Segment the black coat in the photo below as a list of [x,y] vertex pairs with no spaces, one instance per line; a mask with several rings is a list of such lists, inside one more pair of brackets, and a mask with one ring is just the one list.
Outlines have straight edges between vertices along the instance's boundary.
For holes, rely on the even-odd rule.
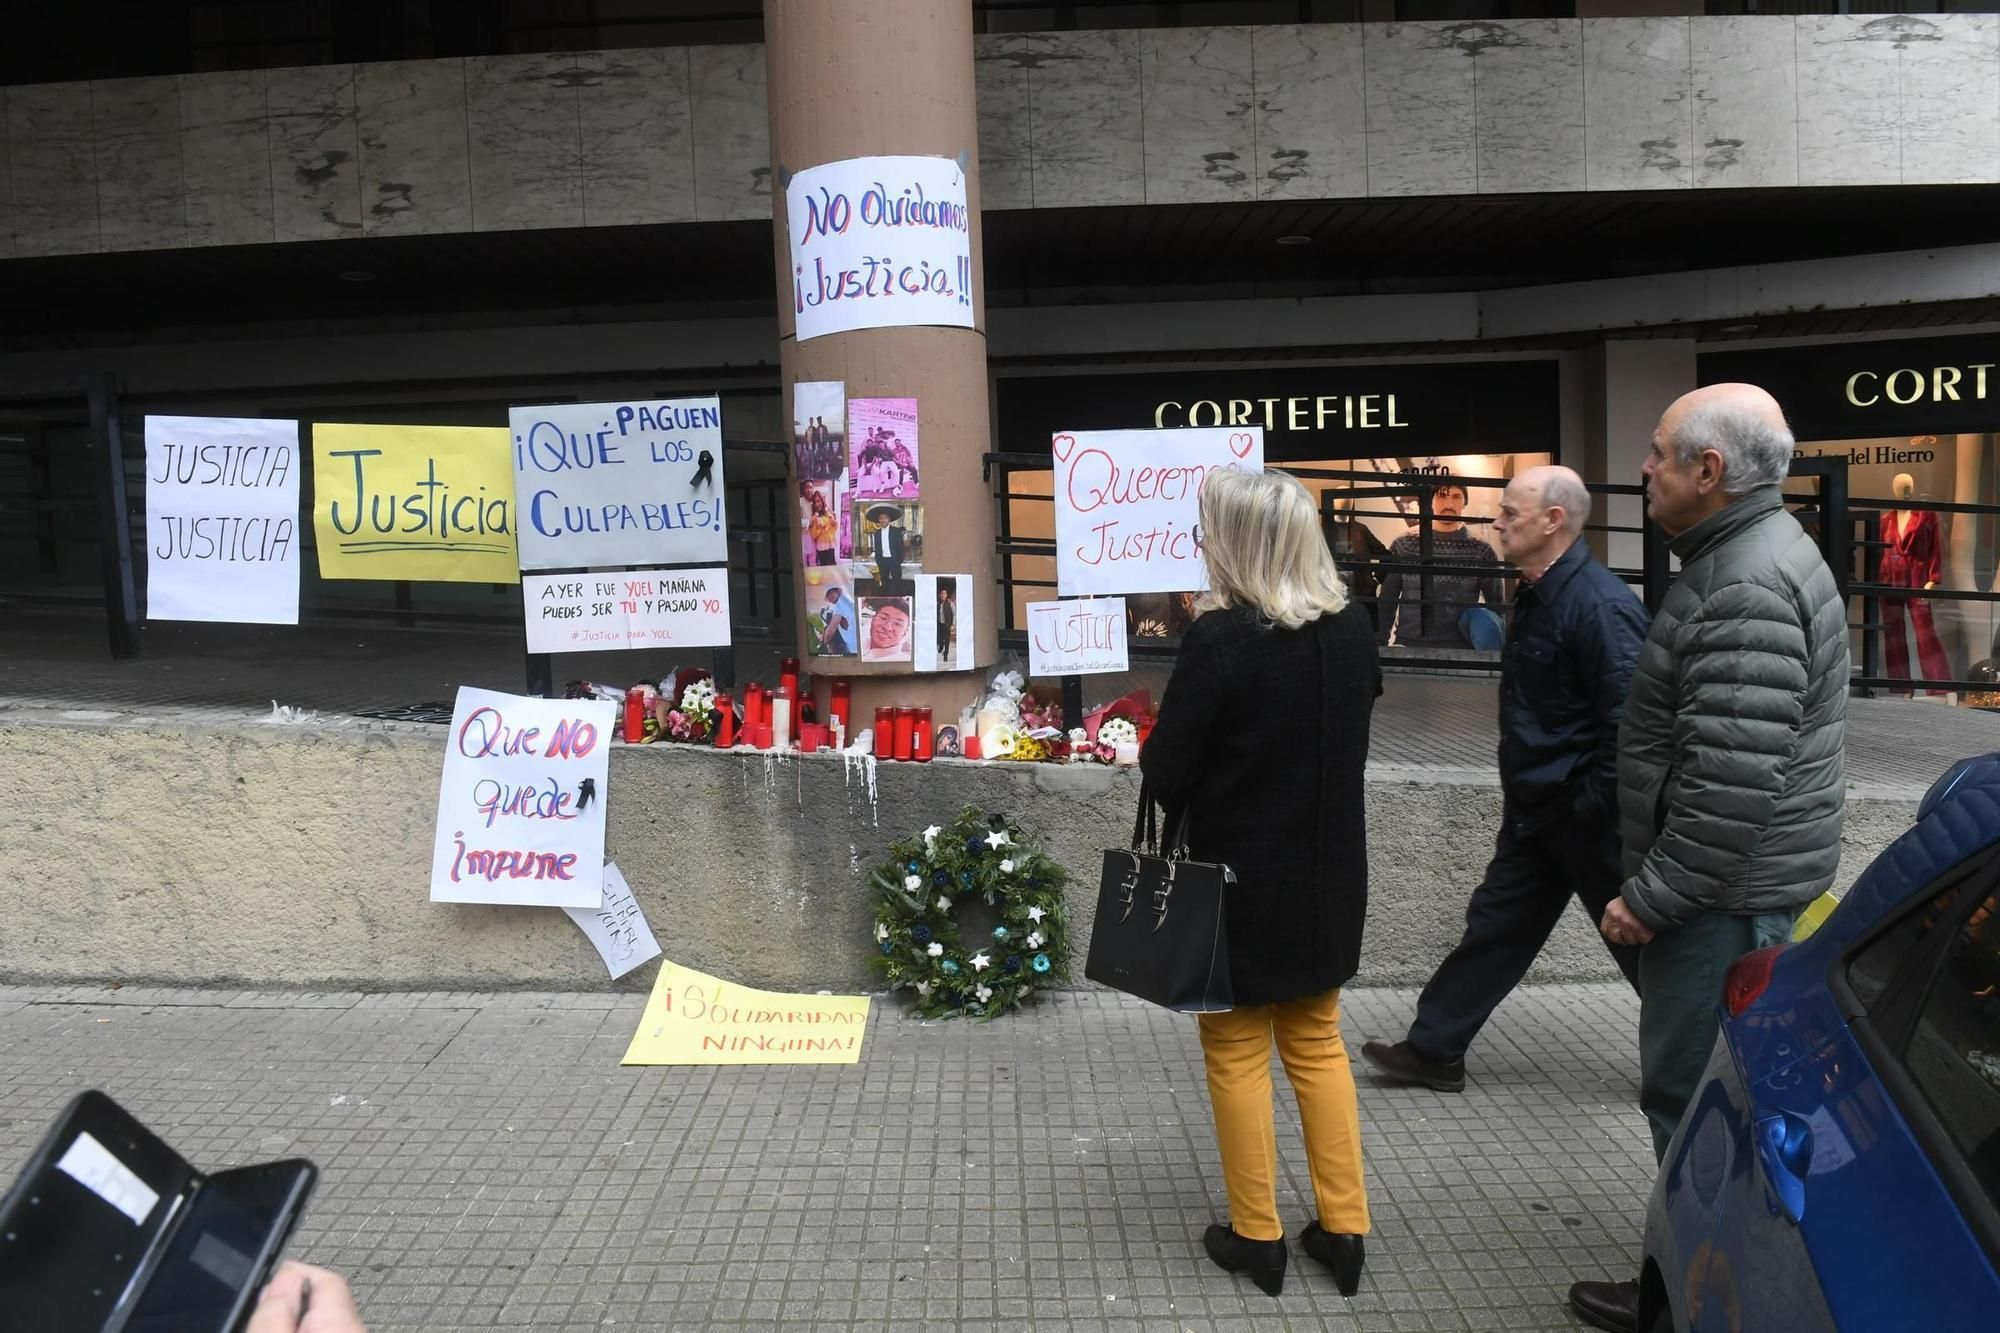
[[1345,984],[1357,972],[1368,892],[1364,783],[1373,702],[1382,688],[1373,630],[1361,605],[1352,603],[1340,613],[1293,631],[1270,627],[1242,609],[1204,614],[1187,633],[1141,761],[1148,784],[1168,812],[1189,811],[1190,853],[1196,860],[1226,862],[1239,878],[1225,906],[1236,1003],[1259,1005],[1316,994]]

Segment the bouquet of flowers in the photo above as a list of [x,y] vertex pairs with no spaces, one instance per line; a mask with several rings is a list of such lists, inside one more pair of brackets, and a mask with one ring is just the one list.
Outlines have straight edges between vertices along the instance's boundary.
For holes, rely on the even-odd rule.
[[704,743],[714,735],[716,690],[712,679],[704,677],[689,684],[682,693],[678,705],[667,708],[663,721],[665,732],[673,740],[691,743]]

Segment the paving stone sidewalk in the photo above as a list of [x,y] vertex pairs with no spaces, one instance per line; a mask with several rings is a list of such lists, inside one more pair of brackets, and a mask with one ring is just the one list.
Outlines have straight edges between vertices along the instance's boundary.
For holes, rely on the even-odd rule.
[[[1350,1302],[1297,1254],[1284,1296],[1273,1301],[1201,1258],[1199,1229],[1224,1211],[1193,1022],[1097,991],[1055,995],[1033,1012],[987,1025],[920,1022],[879,1000],[856,1067],[620,1068],[643,997],[590,994],[307,995],[182,990],[0,987],[0,1180],[8,1180],[75,1090],[104,1087],[204,1170],[296,1153],[319,1163],[322,1181],[291,1252],[350,1275],[374,1333],[484,1329],[1083,1330],[1573,1330],[1562,1299],[1570,1280],[1630,1273],[1653,1164],[1636,1099],[1636,1000],[1621,986],[1557,986],[1523,990],[1505,1004],[1469,1059],[1473,1086],[1462,1097],[1384,1087],[1361,1075],[1374,1227],[1362,1292]],[[1349,994],[1343,1024],[1350,1045],[1404,1031],[1415,995],[1382,989]],[[1302,1148],[1288,1094],[1280,1105],[1281,1208],[1294,1229],[1310,1214]]]

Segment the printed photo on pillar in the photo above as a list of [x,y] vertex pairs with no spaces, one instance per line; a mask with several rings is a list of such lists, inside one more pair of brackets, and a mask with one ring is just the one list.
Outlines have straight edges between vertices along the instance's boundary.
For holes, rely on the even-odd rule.
[[858,653],[860,618],[851,574],[846,569],[809,567],[802,574],[807,606],[808,655],[819,657],[854,656]]
[[861,660],[869,662],[912,662],[914,657],[915,603],[915,585],[912,579],[891,581],[860,581],[856,587],[861,623]]
[[918,400],[914,398],[856,398],[848,403],[850,487],[856,498],[915,500],[920,494],[918,462]]
[[914,502],[864,501],[854,503],[855,533],[851,558],[853,571],[857,577],[892,582],[912,578],[921,569],[923,549],[922,507]]
[[920,575],[915,581],[915,625],[914,664],[917,671],[958,671],[974,666],[974,581],[969,575]]
[[793,385],[793,439],[797,477],[801,479],[836,482],[845,471],[847,459],[847,438],[844,381],[805,381]]
[[835,481],[800,480],[797,484],[802,568],[829,568],[842,564],[847,554],[841,550],[842,525],[839,518],[839,501]]

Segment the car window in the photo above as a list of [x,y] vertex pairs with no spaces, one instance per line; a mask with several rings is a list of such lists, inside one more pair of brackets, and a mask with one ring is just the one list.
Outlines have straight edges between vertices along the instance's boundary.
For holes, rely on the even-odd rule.
[[1937,976],[1920,1010],[1904,1055],[1905,1067],[1937,1118],[1962,1153],[1986,1196],[2000,1207],[2000,891],[1987,894],[1957,926],[1944,951]]
[[1905,911],[1889,928],[1872,940],[1853,957],[1848,970],[1849,985],[1865,1012],[1875,1010],[1892,982],[1902,979],[1905,962],[1914,955],[1922,955],[1924,944],[1933,938],[1932,932],[1940,922],[1954,918],[1967,882],[1962,878],[1921,907]]

